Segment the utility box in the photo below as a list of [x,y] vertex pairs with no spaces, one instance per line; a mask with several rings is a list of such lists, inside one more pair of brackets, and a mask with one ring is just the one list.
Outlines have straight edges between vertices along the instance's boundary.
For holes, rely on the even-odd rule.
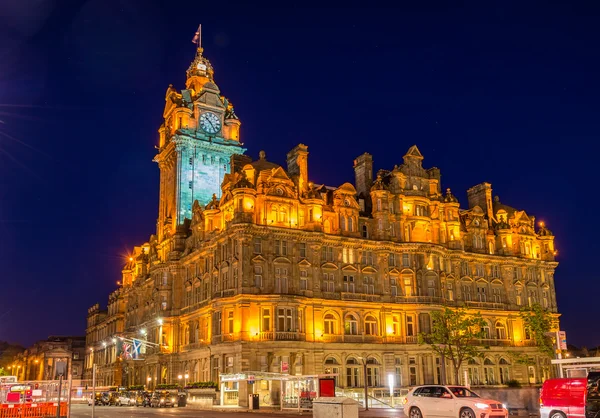
[[259,394],[249,394],[249,403],[248,405],[250,410],[258,410],[259,408]]
[[358,403],[352,399],[345,397],[320,397],[313,400],[313,418],[358,418]]

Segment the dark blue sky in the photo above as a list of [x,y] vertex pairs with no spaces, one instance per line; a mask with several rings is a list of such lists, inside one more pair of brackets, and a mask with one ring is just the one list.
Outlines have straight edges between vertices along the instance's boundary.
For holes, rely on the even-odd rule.
[[154,232],[157,213],[158,168],[152,161],[168,83],[183,87],[186,70],[195,53],[191,39],[198,23],[202,23],[205,54],[214,65],[216,82],[233,103],[242,122],[242,139],[253,158],[264,148],[269,159],[284,164],[286,152],[301,141],[309,146],[309,176],[314,182],[338,185],[353,180],[352,159],[367,150],[374,156],[375,169],[394,168],[410,145],[417,144],[425,157],[424,166],[441,168],[443,187],[450,187],[465,206],[467,188],[486,180],[505,204],[521,208],[545,222],[556,235],[560,264],[556,276],[559,307],[569,343],[592,346],[600,344],[595,320],[600,291],[595,262],[600,247],[595,241],[596,219],[590,215],[599,202],[596,184],[600,105],[598,5],[518,2],[462,7],[420,2],[398,8],[344,8],[306,8],[248,7],[231,2],[151,2],[143,0],[35,1],[4,0],[0,21],[0,339],[29,344],[50,334],[84,334],[87,307],[97,302],[105,303],[109,292],[115,288],[127,250]]

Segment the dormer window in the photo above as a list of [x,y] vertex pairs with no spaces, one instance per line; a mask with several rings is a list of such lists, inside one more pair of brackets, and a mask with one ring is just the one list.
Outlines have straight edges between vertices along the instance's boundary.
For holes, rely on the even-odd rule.
[[345,199],[344,201],[344,205],[346,206],[350,206],[350,202],[349,199]]

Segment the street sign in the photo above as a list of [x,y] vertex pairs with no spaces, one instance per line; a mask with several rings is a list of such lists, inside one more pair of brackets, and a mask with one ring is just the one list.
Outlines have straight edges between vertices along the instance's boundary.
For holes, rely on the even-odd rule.
[[562,350],[567,350],[566,331],[560,331],[558,332],[559,340],[559,348]]

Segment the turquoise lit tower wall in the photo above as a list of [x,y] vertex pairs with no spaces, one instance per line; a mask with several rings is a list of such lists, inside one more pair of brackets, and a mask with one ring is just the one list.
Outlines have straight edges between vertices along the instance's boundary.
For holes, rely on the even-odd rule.
[[245,153],[239,137],[241,123],[228,99],[221,95],[219,87],[214,82],[214,71],[209,61],[203,55],[203,50],[199,46],[194,60],[187,71],[186,88],[178,92],[171,84],[167,90],[165,98],[164,122],[159,129],[160,139],[159,151],[155,158],[161,171],[158,234],[161,238],[192,217],[192,207],[196,199],[203,206],[212,201],[212,196],[221,197],[221,184],[225,174],[230,172],[231,155]]

